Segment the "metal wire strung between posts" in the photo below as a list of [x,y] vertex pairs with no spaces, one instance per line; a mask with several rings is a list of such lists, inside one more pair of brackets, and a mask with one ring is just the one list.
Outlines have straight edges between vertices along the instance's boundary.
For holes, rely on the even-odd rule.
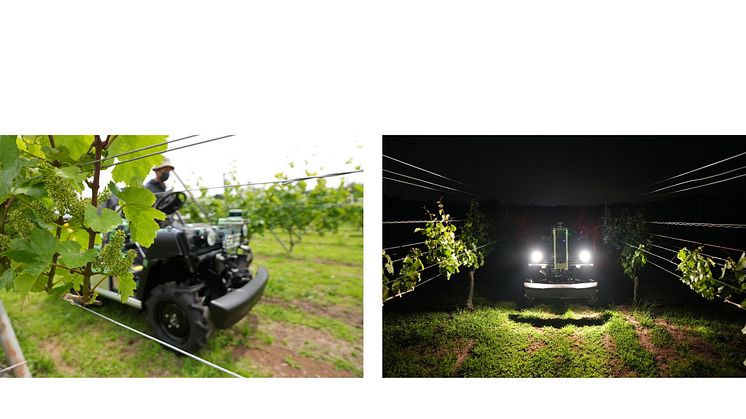
[[[392,260],[392,263],[404,260],[407,256],[403,257],[398,259]],[[427,252],[421,253],[420,256],[423,256],[428,254],[430,253],[429,251]]]
[[385,176],[381,176],[383,180],[388,180],[397,182],[410,185],[416,186],[422,188],[444,193],[448,194],[449,192],[442,190],[426,186],[413,183],[393,178]]
[[743,253],[746,253],[746,250],[739,249],[733,248],[701,242],[684,239],[670,236],[662,235],[651,233],[647,233],[648,235],[658,237],[664,238],[686,242],[703,246],[718,248],[726,250],[735,251]]
[[746,228],[746,224],[738,224],[716,223],[710,223],[688,222],[675,222],[653,221],[645,221],[649,224],[667,225],[682,226],[701,227],[724,228],[734,228],[739,229]]
[[149,153],[145,155],[136,157],[130,159],[122,160],[112,164],[101,167],[101,170],[107,169],[118,165],[139,160],[145,158],[154,156],[181,149],[203,144],[235,136],[233,134],[220,137],[210,139],[183,146],[173,148],[157,152]]
[[704,187],[716,184],[725,182],[739,178],[746,177],[746,174],[739,175],[724,179],[707,183],[707,184],[700,185],[668,192],[663,193],[656,196],[656,198],[661,196],[673,194],[687,191]]
[[5,368],[1,370],[0,371],[0,375],[12,370],[27,363],[27,361],[25,360],[18,363]]
[[672,180],[703,169],[716,165],[721,163],[741,156],[746,155],[746,151],[738,154],[721,160],[686,172],[651,184],[644,186],[642,189]]
[[128,330],[160,344],[180,353],[206,365],[237,378],[245,378],[245,377],[210,362],[170,344],[162,341],[156,338],[146,334],[126,325],[88,308],[71,299],[67,301],[71,304],[108,321]]
[[[396,246],[381,249],[385,251],[388,250],[393,250],[402,248],[413,247],[417,245],[425,244],[426,242],[427,241],[422,241],[420,242],[412,243],[404,245]],[[454,238],[456,238],[460,237],[460,235],[455,233]],[[392,252],[395,253],[400,253],[398,252]]]
[[[651,252],[644,249],[639,249],[646,253],[659,258],[663,260],[672,264],[677,265],[674,261],[667,259],[666,258]],[[638,247],[636,247],[628,243],[624,243],[628,246],[635,249],[638,249]]]
[[417,242],[403,245],[384,248],[381,250],[391,250],[408,247],[412,247],[418,245],[426,243],[426,241],[420,241],[422,242]]
[[78,164],[79,167],[97,163],[103,161],[108,160],[127,155],[157,147],[174,143],[188,139],[193,138],[199,135],[189,135],[191,136],[183,137],[178,139],[166,141],[161,143],[132,150],[115,155],[109,156],[94,160]]
[[[384,285],[387,285],[403,278],[405,278],[406,275],[404,275],[384,282]],[[423,271],[438,265],[438,263],[434,263],[432,264],[427,266],[423,268],[416,271],[414,272],[423,272]]]
[[388,156],[384,154],[383,157],[406,165],[422,171],[442,178],[455,182],[464,186],[470,187],[470,185],[464,183],[448,177],[439,174],[422,168],[414,165],[395,158]]
[[440,273],[424,281],[417,284],[411,289],[401,293],[399,293],[384,300],[383,302],[384,304],[389,301],[397,297],[400,297],[413,291],[418,287],[427,283],[443,275],[445,273]]
[[[436,186],[447,189],[464,194],[470,196],[476,196],[475,194],[458,189],[449,187],[415,177],[404,174],[386,169],[382,169],[384,172],[389,173],[407,178],[421,182]],[[393,178],[388,178],[391,179]]]
[[[404,278],[406,276],[400,276],[400,277],[387,281],[384,282],[384,285],[387,285],[397,280]],[[434,266],[438,265],[438,263],[434,263],[417,271],[415,272],[421,272],[425,270]],[[487,243],[480,246],[474,250],[478,250],[484,247],[492,244],[496,242],[497,241],[494,241]],[[415,285],[416,289],[417,285]]]
[[412,220],[390,221],[383,221],[382,224],[415,224],[428,223],[451,222],[462,222],[466,220],[462,219],[458,219],[452,220],[446,220]]
[[746,165],[738,168],[729,170],[724,172],[713,175],[703,177],[684,181],[671,185],[660,188],[653,191],[639,194],[634,197],[639,197],[656,193],[665,190],[689,183],[702,181],[705,180],[721,176],[741,170],[746,168]]
[[[681,276],[651,261],[648,261],[648,262],[657,267],[676,277],[679,280],[681,280]],[[746,309],[742,306],[741,305],[721,296],[716,294],[717,297],[723,299],[723,301],[727,303],[735,306],[741,309]],[[730,285],[722,283],[720,284],[722,284],[730,286]],[[714,280],[718,283],[720,281]]]
[[[672,249],[662,246],[651,243],[652,246],[656,247],[678,254],[678,250]],[[705,253],[701,253],[701,254],[709,257],[715,259],[726,261],[726,259],[711,255]]]
[[181,192],[191,192],[204,190],[236,188],[238,187],[253,186],[273,184],[287,184],[299,181],[339,176],[348,174],[361,173],[365,170],[358,170],[334,173],[312,176],[282,180],[262,182],[253,182],[241,184],[228,185],[188,189],[177,191],[170,191],[153,193],[155,196]]

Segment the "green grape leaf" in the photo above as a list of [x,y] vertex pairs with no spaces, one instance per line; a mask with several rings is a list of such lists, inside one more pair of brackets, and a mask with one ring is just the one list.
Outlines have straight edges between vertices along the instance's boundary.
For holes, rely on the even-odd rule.
[[121,302],[126,303],[127,299],[134,296],[134,291],[136,287],[136,284],[134,280],[134,276],[131,272],[127,272],[122,274],[117,277],[118,279],[119,292],[121,297]]
[[15,277],[14,285],[15,289],[19,292],[20,296],[20,300],[24,300],[36,282],[37,276],[28,272],[23,271]]
[[61,178],[69,180],[69,182],[76,190],[81,191],[83,190],[83,184],[86,179],[86,175],[80,172],[80,168],[76,166],[67,166],[60,168],[55,168],[55,171]]
[[161,220],[165,219],[165,214],[151,207],[155,201],[155,195],[147,189],[139,186],[131,186],[120,190],[115,187],[112,190],[120,200],[125,217],[129,223],[132,240],[139,243],[145,247],[149,247],[153,242],[156,236],[159,226],[155,219]]
[[[56,148],[65,151],[72,160],[76,161],[86,154],[95,138],[93,135],[55,135],[54,138]],[[93,167],[93,165],[85,167]],[[80,169],[76,170],[80,172]]]
[[0,276],[0,289],[3,289],[7,291],[11,290],[13,286],[14,280],[14,273],[13,269],[6,269]]
[[[85,230],[79,228],[77,229],[69,229],[68,232],[67,240],[73,240],[79,244],[83,248],[87,248],[89,240],[89,233]],[[102,243],[101,235],[96,235],[94,244],[99,245]]]
[[[142,185],[153,167],[161,163],[163,159],[161,153],[115,166],[112,172],[112,177],[115,182],[123,182],[128,186],[138,186]],[[164,135],[144,136],[120,135],[113,141],[108,149],[109,155],[119,154],[165,142],[168,136]],[[127,160],[166,150],[168,145],[163,145],[138,152],[128,154],[117,159],[120,161]],[[107,161],[110,165],[112,161]]]
[[16,145],[16,136],[12,135],[4,135],[0,137],[0,200],[4,200],[4,197],[9,193],[15,178],[21,170],[23,161],[20,157],[21,152]]
[[14,239],[11,243],[10,249],[3,253],[16,262],[26,265],[24,272],[35,276],[46,270],[49,266],[52,258],[57,248],[57,239],[48,230],[40,229],[36,229],[31,232],[31,240]]
[[57,251],[60,255],[62,264],[71,268],[76,268],[81,267],[94,260],[97,255],[97,251],[94,249],[89,249],[81,252],[81,245],[75,241],[68,241],[66,242],[60,242],[57,247]]
[[108,232],[122,224],[122,218],[114,211],[107,208],[102,208],[100,215],[97,209],[91,205],[87,205],[85,211],[85,222],[90,228],[97,232]]

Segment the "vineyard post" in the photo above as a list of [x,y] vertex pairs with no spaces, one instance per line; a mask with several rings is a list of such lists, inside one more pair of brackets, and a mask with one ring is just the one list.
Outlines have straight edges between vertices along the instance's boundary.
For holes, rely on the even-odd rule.
[[14,368],[14,376],[18,378],[31,378],[31,374],[19,345],[8,316],[1,300],[0,301],[0,342],[6,354],[6,357],[10,365],[19,365]]

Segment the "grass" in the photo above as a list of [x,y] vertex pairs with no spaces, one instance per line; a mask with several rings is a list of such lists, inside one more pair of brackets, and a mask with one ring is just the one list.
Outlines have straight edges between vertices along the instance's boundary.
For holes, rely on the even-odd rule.
[[[247,377],[289,376],[362,376],[362,231],[346,229],[335,234],[320,235],[310,234],[295,248],[293,254],[287,255],[271,235],[256,237],[251,242],[255,257],[252,267],[265,266],[270,273],[270,279],[263,298],[243,320],[229,329],[213,331],[206,347],[197,355]],[[21,307],[16,293],[0,291],[0,297],[7,309],[25,356],[35,377],[225,377],[223,373],[186,357],[177,355],[155,343],[90,314],[59,299],[45,294],[32,294],[30,300]],[[135,309],[108,301],[96,311],[141,331],[149,332],[144,316]]]
[[746,377],[746,368],[742,364],[746,356],[746,336],[739,332],[743,325],[743,318],[695,317],[683,310],[639,309],[635,311],[621,305],[597,311],[580,305],[562,308],[539,306],[521,310],[512,303],[482,304],[473,311],[459,310],[447,312],[385,313],[383,327],[383,377],[698,377],[703,376]]

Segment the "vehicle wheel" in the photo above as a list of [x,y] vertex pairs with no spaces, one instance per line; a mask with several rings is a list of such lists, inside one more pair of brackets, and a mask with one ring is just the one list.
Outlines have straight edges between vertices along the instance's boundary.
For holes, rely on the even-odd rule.
[[525,303],[526,307],[531,307],[535,305],[536,301],[534,297],[529,296],[525,296]]
[[186,287],[173,282],[169,282],[158,286],[152,290],[145,304],[147,318],[154,333],[155,337],[190,353],[195,353],[205,346],[210,332],[207,307],[203,304],[196,292],[190,290]]

